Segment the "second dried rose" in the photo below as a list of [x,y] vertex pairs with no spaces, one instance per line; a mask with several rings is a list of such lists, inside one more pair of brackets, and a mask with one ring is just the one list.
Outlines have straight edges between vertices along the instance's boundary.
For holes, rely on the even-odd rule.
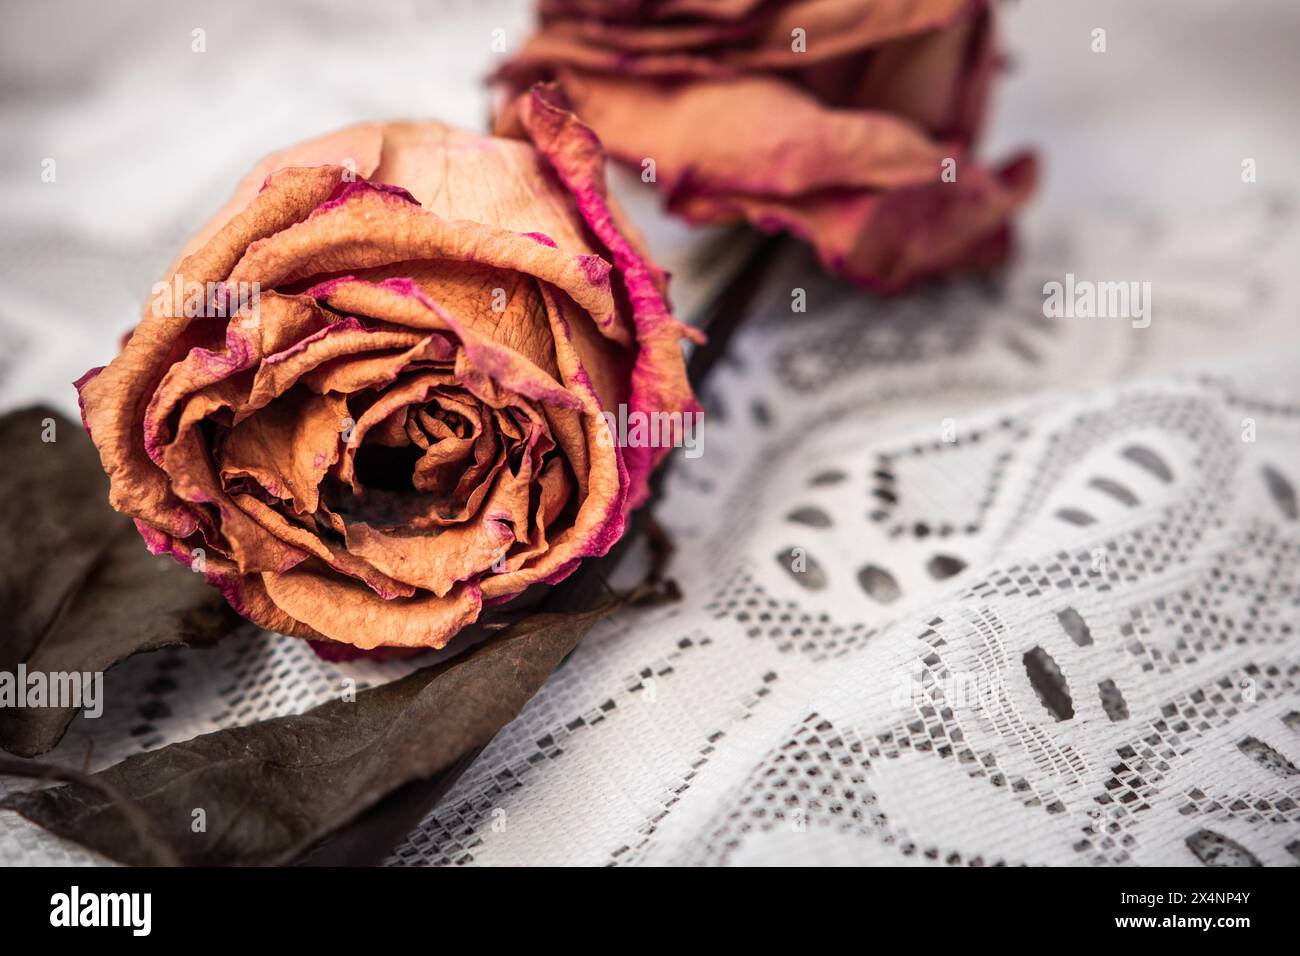
[[1035,176],[1033,158],[1021,155],[993,169],[976,161],[971,153],[996,67],[991,6],[983,0],[738,0],[706,5],[683,0],[651,0],[643,3],[541,0],[542,27],[499,74],[507,91],[523,89],[536,80],[555,80],[613,155],[659,185],[671,210],[696,223],[747,222],[766,232],[790,232],[813,246],[825,268],[877,291],[896,292],[923,278],[998,265],[1010,251],[1010,219],[1031,193]]

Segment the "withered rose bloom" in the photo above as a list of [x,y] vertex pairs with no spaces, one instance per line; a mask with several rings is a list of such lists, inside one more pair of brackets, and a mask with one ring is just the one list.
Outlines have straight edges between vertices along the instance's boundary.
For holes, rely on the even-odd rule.
[[765,232],[790,232],[813,245],[824,267],[877,291],[894,292],[926,276],[998,265],[1009,252],[1009,219],[1032,191],[1033,159],[1024,154],[993,170],[970,157],[996,64],[990,5],[979,0],[540,0],[541,29],[499,74],[507,90],[525,89],[536,80],[557,80],[612,156],[630,165],[663,190],[669,208],[695,223],[747,221]]
[[470,135],[429,121],[356,126],[268,157],[243,183],[228,207],[198,235],[152,300],[118,358],[79,381],[84,419],[111,479],[111,503],[133,518],[149,547],[201,570],[242,615],[273,631],[357,647],[441,647],[489,605],[507,601],[531,585],[561,581],[586,557],[602,554],[621,536],[629,511],[645,499],[649,473],[668,448],[617,446],[601,413],[625,405],[627,413],[695,413],[679,342],[688,331],[668,312],[664,274],[646,255],[606,194],[599,141],[545,88],[521,98],[512,139]]

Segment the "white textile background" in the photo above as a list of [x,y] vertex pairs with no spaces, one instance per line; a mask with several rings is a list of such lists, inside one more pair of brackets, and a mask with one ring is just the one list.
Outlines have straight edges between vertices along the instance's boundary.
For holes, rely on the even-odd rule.
[[[987,152],[1033,142],[1045,159],[1044,191],[1025,223],[1022,257],[1001,283],[955,283],[882,304],[787,260],[769,276],[769,293],[708,385],[704,455],[676,461],[658,516],[676,538],[681,603],[619,614],[596,630],[391,858],[401,864],[851,863],[952,864],[1292,863],[1300,859],[1300,515],[1300,334],[1296,321],[1300,139],[1293,121],[1298,13],[1291,4],[1163,3],[1021,3],[1005,10],[1013,68],[1001,89]],[[0,63],[0,203],[0,411],[42,399],[72,413],[71,379],[106,359],[170,256],[264,151],[358,119],[428,115],[481,127],[492,28],[523,37],[526,3],[374,4],[362,18],[315,4],[49,4],[13,12]],[[374,684],[410,664],[324,664],[300,642],[264,635],[230,640],[210,652],[149,654],[108,674],[104,718],[78,721],[53,758],[98,766],[175,739],[308,708],[335,694],[344,675]],[[1150,280],[1155,310],[1148,329],[1120,319],[1044,319],[1042,284],[1070,273],[1093,280]],[[688,316],[723,271],[708,243],[661,218],[635,182],[623,192],[678,279],[678,303]],[[8,814],[0,814],[0,863],[100,861]],[[808,289],[808,313],[789,313],[793,286]],[[1108,52],[1090,52],[1092,28],[1107,29]],[[193,28],[206,29],[208,53],[190,52]],[[1241,182],[1242,159],[1255,159],[1259,182]],[[40,182],[45,157],[57,160],[57,183]]]

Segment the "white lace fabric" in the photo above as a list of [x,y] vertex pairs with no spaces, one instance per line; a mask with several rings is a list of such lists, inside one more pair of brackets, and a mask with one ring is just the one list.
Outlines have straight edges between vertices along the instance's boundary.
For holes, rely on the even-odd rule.
[[[675,459],[657,515],[677,544],[670,571],[684,594],[676,604],[621,612],[597,628],[389,859],[399,865],[584,864],[1196,865],[1300,863],[1300,514],[1300,332],[1295,319],[1299,242],[1293,186],[1242,186],[1234,163],[1214,190],[1125,186],[1105,205],[1068,155],[1061,165],[1075,192],[1051,186],[1026,226],[1019,261],[999,282],[954,282],[883,303],[816,275],[796,256],[772,270],[762,301],[707,384],[703,456]],[[411,662],[325,664],[296,640],[266,634],[233,639],[208,652],[166,652],[136,658],[107,675],[105,717],[77,721],[52,758],[104,767],[131,753],[223,727],[305,710],[338,694],[344,677],[372,685],[410,670]],[[72,346],[99,362],[120,328],[91,327],[75,297],[55,304],[66,324],[51,338],[33,318],[0,326],[10,364],[0,367],[0,399],[6,408],[44,398],[71,405],[60,382]],[[1150,280],[1154,313],[1147,329],[1123,319],[1045,319],[1042,286],[1069,273],[1093,280]],[[1034,43],[1056,43],[1041,17],[1019,27],[1012,14],[1012,48],[1027,50],[1027,72],[1002,101],[1000,130],[1098,84],[1124,85],[1124,72],[1054,89],[1035,83]],[[0,813],[0,863],[104,862],[8,813]],[[702,300],[709,271],[686,272],[679,230],[649,219],[655,246],[680,261],[686,303]],[[87,226],[82,259],[50,269],[112,269],[122,253]],[[32,301],[31,273],[5,277],[2,302]],[[519,4],[485,4],[483,20],[519,21]],[[1112,28],[1154,28],[1118,5],[1109,11]],[[154,207],[156,229],[176,215],[172,196]],[[807,289],[808,312],[790,312],[792,288]],[[645,223],[645,197],[629,197]],[[357,111],[392,112],[367,100]]]

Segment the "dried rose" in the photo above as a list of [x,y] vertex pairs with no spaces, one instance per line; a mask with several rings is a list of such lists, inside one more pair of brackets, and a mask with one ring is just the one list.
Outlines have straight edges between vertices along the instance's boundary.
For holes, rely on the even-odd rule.
[[664,273],[647,257],[606,194],[600,143],[543,87],[521,98],[516,139],[474,136],[432,122],[362,125],[271,155],[243,182],[231,203],[191,244],[117,358],[78,382],[85,421],[111,480],[111,504],[134,518],[149,547],[201,570],[242,615],[274,631],[361,647],[441,647],[488,605],[507,601],[531,585],[561,581],[586,557],[602,554],[622,535],[626,514],[646,497],[648,475],[667,447],[618,447],[602,413],[626,405],[626,414],[695,413],[679,343],[689,331],[668,312]]
[[766,232],[788,231],[814,246],[824,266],[871,289],[892,293],[917,280],[947,272],[996,266],[1010,251],[1009,218],[1031,193],[1035,174],[1032,157],[1022,155],[994,170],[969,158],[995,65],[990,6],[983,0],[763,0],[607,2],[603,0],[541,0],[541,29],[499,74],[508,90],[521,89],[540,79],[557,79],[582,119],[596,131],[610,154],[659,184],[669,208],[693,222],[748,222]]

